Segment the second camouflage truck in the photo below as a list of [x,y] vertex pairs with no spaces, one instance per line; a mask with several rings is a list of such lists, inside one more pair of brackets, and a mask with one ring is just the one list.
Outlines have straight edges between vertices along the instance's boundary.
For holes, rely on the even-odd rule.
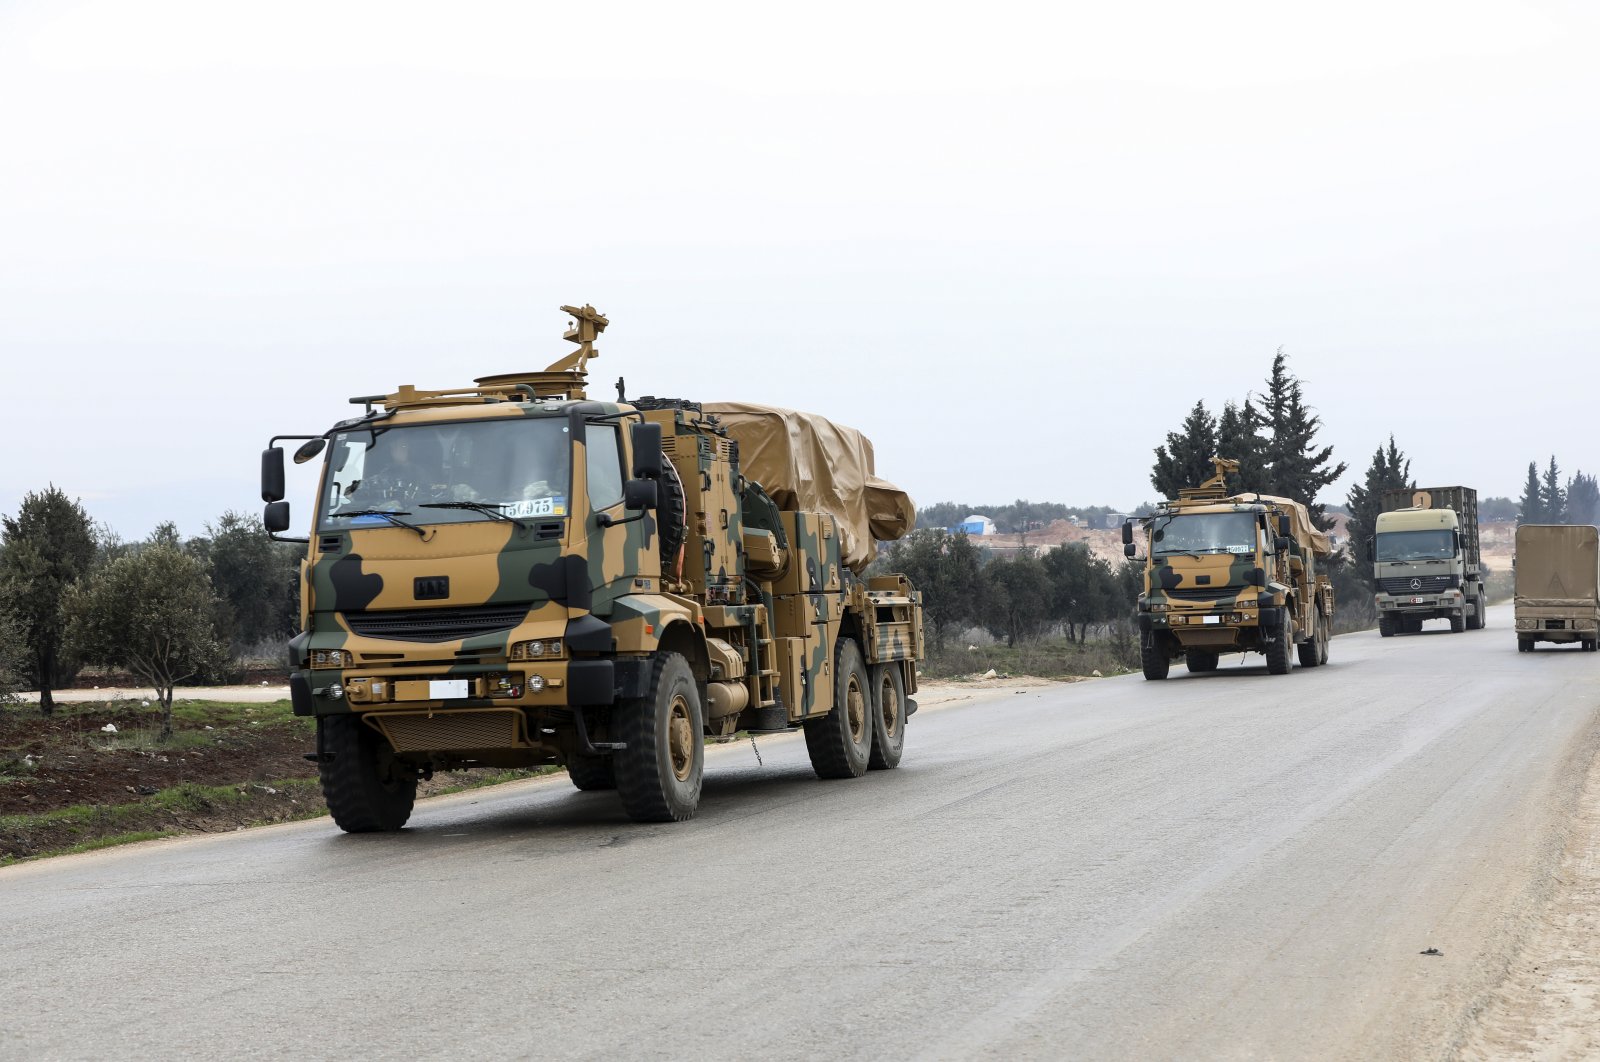
[[823,778],[846,778],[899,764],[923,651],[921,597],[903,576],[861,577],[878,541],[900,537],[915,521],[908,497],[874,475],[872,448],[860,433],[814,416],[768,407],[641,399],[603,403],[585,397],[585,366],[607,319],[586,307],[567,307],[578,352],[543,372],[487,377],[456,391],[399,390],[358,400],[368,411],[318,436],[278,437],[262,456],[266,526],[276,534],[290,527],[281,439],[303,439],[296,462],[326,454],[302,581],[301,631],[290,644],[294,711],[317,718],[317,760],[329,809],[341,829],[358,832],[400,829],[411,813],[418,780],[445,769],[565,764],[579,790],[616,789],[627,813],[637,821],[687,820],[700,802],[705,738],[801,727],[815,772]]
[[1473,488],[1451,486],[1424,489],[1406,488],[1385,491],[1381,499],[1383,510],[1376,519],[1372,551],[1380,634],[1384,637],[1420,631],[1425,620],[1447,618],[1454,633],[1484,627],[1487,605],[1484,569],[1481,561],[1477,494]]
[[[1314,527],[1306,506],[1293,500],[1252,493],[1229,495],[1225,477],[1238,469],[1238,462],[1216,458],[1216,475],[1198,487],[1181,490],[1179,499],[1163,503],[1153,515],[1144,519],[1147,553],[1143,592],[1138,601],[1142,667],[1146,680],[1166,679],[1172,661],[1183,658],[1190,673],[1216,671],[1222,653],[1262,652],[1272,675],[1289,673],[1296,656],[1303,667],[1327,663],[1334,596],[1327,570],[1333,550],[1326,535]],[[1136,556],[1133,523],[1128,522],[1123,533],[1126,555]]]

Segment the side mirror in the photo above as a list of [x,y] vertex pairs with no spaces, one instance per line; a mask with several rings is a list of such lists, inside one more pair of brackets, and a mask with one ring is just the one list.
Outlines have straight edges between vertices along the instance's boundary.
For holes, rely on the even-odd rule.
[[624,484],[624,507],[629,510],[654,510],[658,504],[658,485],[654,479],[631,479]]
[[1137,551],[1136,546],[1133,542],[1129,541],[1124,544],[1124,556],[1130,559],[1134,559]]
[[288,530],[291,522],[289,501],[275,500],[266,505],[263,516],[263,525],[267,531],[274,534],[283,532]]
[[1248,572],[1246,578],[1248,584],[1260,588],[1265,588],[1267,580],[1265,570],[1259,567],[1255,567]]
[[1278,554],[1285,554],[1289,552],[1291,545],[1291,540],[1286,536],[1278,536],[1275,541],[1275,552]]
[[[651,422],[641,422],[632,426],[631,437],[633,456],[633,476],[637,479],[653,480],[663,473],[662,426]],[[630,503],[629,508],[639,507]]]
[[264,503],[275,503],[281,501],[285,495],[285,478],[284,453],[281,447],[273,446],[262,451],[261,466],[261,496]]
[[307,441],[300,446],[293,455],[293,460],[297,465],[304,464],[316,457],[326,447],[326,439],[318,437]]
[[1291,523],[1288,513],[1280,513],[1277,520],[1278,536],[1287,537],[1291,535]]
[[[1121,528],[1122,536],[1122,541],[1125,546],[1130,546],[1134,543],[1133,529],[1131,521],[1124,521]],[[1128,556],[1133,555],[1129,552]]]

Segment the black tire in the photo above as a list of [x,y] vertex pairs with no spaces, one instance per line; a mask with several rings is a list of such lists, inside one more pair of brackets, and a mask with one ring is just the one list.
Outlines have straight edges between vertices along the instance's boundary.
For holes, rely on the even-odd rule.
[[835,650],[835,688],[833,708],[824,716],[805,721],[804,732],[808,753],[815,772],[822,779],[856,778],[865,774],[868,767],[873,736],[871,701],[872,693],[871,681],[856,642],[841,636]]
[[1480,591],[1478,598],[1479,605],[1478,622],[1478,629],[1485,629],[1487,626],[1487,599],[1486,592]]
[[1322,661],[1322,652],[1323,618],[1318,608],[1314,604],[1311,619],[1312,624],[1311,637],[1306,641],[1296,646],[1299,663],[1303,667],[1309,668],[1318,666]]
[[335,823],[346,833],[390,832],[403,828],[414,808],[418,772],[399,761],[385,737],[353,714],[324,716],[318,721],[322,731],[321,749],[333,758],[319,764],[319,779],[324,798]]
[[1164,680],[1168,677],[1171,661],[1161,635],[1153,633],[1141,641],[1141,661],[1144,678],[1153,681]]
[[1382,614],[1379,618],[1378,629],[1381,637],[1387,638],[1393,636],[1396,632],[1395,617],[1391,614]]
[[1318,666],[1324,666],[1329,662],[1331,643],[1331,627],[1326,617],[1318,617],[1325,621],[1319,624],[1319,651]]
[[902,669],[897,663],[872,666],[869,670],[872,685],[873,733],[871,750],[869,756],[869,769],[877,770],[893,769],[899,765],[904,749],[906,717],[906,699]]
[[568,757],[566,765],[570,781],[579,791],[597,791],[612,790],[617,788],[613,756],[587,756],[580,754],[574,754]]
[[1467,630],[1478,630],[1483,628],[1483,600],[1481,595],[1474,595],[1471,602],[1471,612],[1466,618],[1465,625]]
[[1185,654],[1185,662],[1187,670],[1191,673],[1203,673],[1216,671],[1219,665],[1220,653],[1212,650],[1198,649],[1186,649]]
[[663,574],[670,576],[675,572],[678,554],[686,535],[686,504],[684,488],[672,460],[664,458],[662,475],[658,479],[658,502],[653,515],[659,539],[658,546]]
[[1295,649],[1292,638],[1292,627],[1285,609],[1283,624],[1273,634],[1273,640],[1264,648],[1269,673],[1275,675],[1288,674],[1292,668]]
[[1466,606],[1464,603],[1461,610],[1458,614],[1452,614],[1449,619],[1450,629],[1451,633],[1461,633],[1465,631],[1467,626]]
[[636,822],[686,821],[695,815],[701,791],[704,761],[704,718],[699,689],[688,663],[679,653],[661,652],[655,656],[648,694],[612,709],[611,728],[627,746],[611,754],[616,787],[626,813]]
[[1518,637],[1518,652],[1532,652],[1534,647],[1532,638]]

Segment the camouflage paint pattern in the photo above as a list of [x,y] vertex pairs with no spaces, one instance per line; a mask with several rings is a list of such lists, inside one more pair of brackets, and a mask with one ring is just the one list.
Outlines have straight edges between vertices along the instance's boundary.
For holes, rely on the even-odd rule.
[[[1293,642],[1303,642],[1315,636],[1316,628],[1332,619],[1334,603],[1331,579],[1317,568],[1318,545],[1309,533],[1309,514],[1298,503],[1253,495],[1223,496],[1221,491],[1199,488],[1165,504],[1156,517],[1198,514],[1251,513],[1256,524],[1252,552],[1156,555],[1148,535],[1143,591],[1138,605],[1146,638],[1168,633],[1165,643],[1174,657],[1187,649],[1264,652],[1273,631],[1262,626],[1262,608],[1286,608]],[[1289,551],[1279,555],[1274,549],[1280,514],[1290,516]],[[1255,586],[1250,577],[1258,567],[1265,575],[1265,586]]]
[[[899,663],[912,694],[923,649],[921,597],[902,576],[875,580],[869,589],[843,570],[836,520],[824,513],[781,513],[783,572],[758,581],[746,572],[744,498],[751,487],[739,472],[737,446],[690,408],[636,408],[584,399],[579,369],[480,378],[478,388],[438,393],[405,388],[376,401],[384,410],[359,422],[387,427],[533,417],[565,419],[572,456],[567,511],[560,516],[523,518],[528,528],[489,518],[434,524],[412,515],[427,537],[398,526],[357,526],[314,534],[302,573],[303,674],[310,680],[315,715],[360,712],[383,733],[428,734],[425,720],[454,743],[401,749],[414,762],[436,766],[509,765],[559,761],[572,749],[572,717],[567,695],[569,669],[577,657],[647,661],[665,645],[688,656],[701,684],[724,681],[746,687],[749,712],[782,704],[791,723],[828,712],[833,705],[834,657],[841,637],[857,639],[868,663]],[[589,502],[585,424],[618,424],[625,476],[632,467],[630,425],[644,419],[663,426],[663,450],[684,490],[683,545],[663,562],[658,508],[638,519],[602,527]],[[435,630],[405,638],[372,633],[372,621],[431,621]],[[574,629],[594,630],[599,619],[610,646],[572,649],[565,640]],[[500,608],[515,616],[482,634],[463,627],[478,611]],[[495,747],[461,748],[461,733],[505,733]],[[465,679],[465,697],[432,698],[432,682]],[[517,659],[513,647],[538,641],[561,651],[533,659]],[[712,662],[739,653],[743,674],[725,675]],[[449,587],[447,594],[420,601],[419,580]],[[334,649],[350,655],[336,666],[315,666],[312,661]],[[628,710],[626,701],[599,711],[596,728],[603,731],[605,714]],[[634,515],[618,504],[605,511],[616,519]]]

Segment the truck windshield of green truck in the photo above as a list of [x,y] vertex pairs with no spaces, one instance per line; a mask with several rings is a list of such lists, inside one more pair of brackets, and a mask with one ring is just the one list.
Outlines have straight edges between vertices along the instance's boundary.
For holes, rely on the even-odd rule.
[[1455,555],[1454,534],[1448,529],[1388,532],[1381,532],[1376,535],[1375,558],[1377,562],[1391,562],[1448,559]]
[[1230,553],[1237,554],[1253,553],[1256,548],[1256,520],[1254,514],[1248,512],[1181,514],[1157,520],[1152,531],[1152,552],[1153,556]]
[[331,445],[319,526],[321,530],[386,525],[385,517],[362,514],[376,511],[410,513],[418,522],[441,523],[564,516],[568,513],[571,452],[567,418],[525,418],[520,417],[375,429],[358,429],[336,434]]

